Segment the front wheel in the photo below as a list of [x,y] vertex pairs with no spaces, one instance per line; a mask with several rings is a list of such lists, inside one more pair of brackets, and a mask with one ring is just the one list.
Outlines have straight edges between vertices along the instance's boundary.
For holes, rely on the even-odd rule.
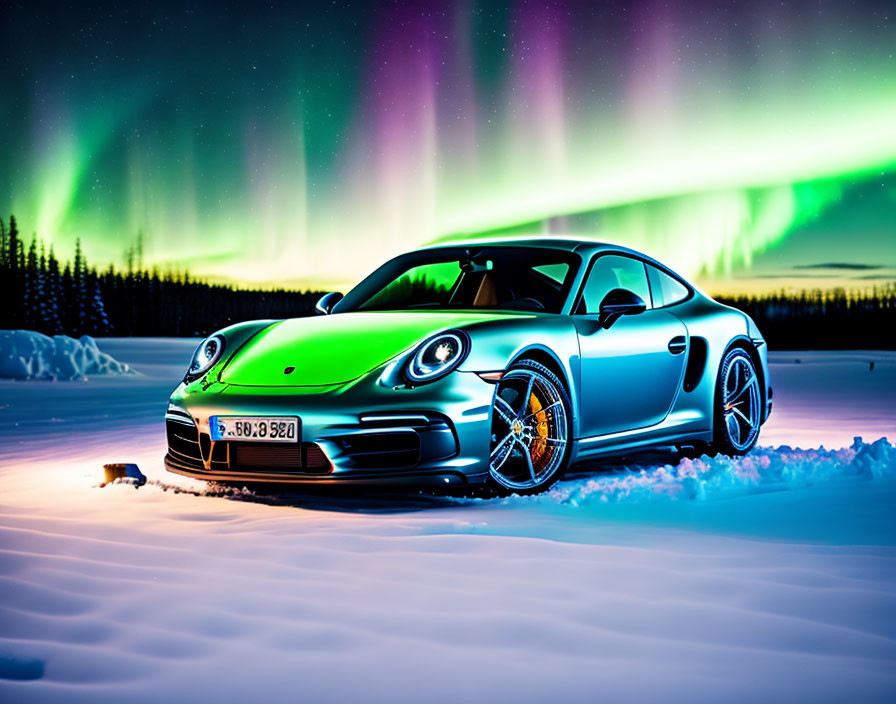
[[713,447],[718,452],[729,455],[743,455],[750,451],[757,441],[762,420],[762,396],[759,379],[752,358],[742,348],[733,348],[726,353],[721,363],[717,383]]
[[546,367],[531,360],[523,360],[512,365],[498,383],[493,404],[489,466],[491,481],[503,493],[535,494],[545,490],[561,476],[568,462],[571,436],[569,397],[561,381]]

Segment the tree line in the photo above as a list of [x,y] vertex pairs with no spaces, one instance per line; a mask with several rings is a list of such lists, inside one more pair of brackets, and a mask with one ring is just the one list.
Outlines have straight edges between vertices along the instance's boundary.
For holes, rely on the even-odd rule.
[[[0,220],[0,329],[26,328],[49,334],[112,336],[201,336],[241,320],[311,316],[321,292],[279,290],[248,290],[196,280],[187,273],[160,272],[142,267],[142,240],[127,252],[127,271],[120,271],[111,265],[102,272],[89,264],[78,241],[71,261],[60,262],[53,249],[34,236],[27,245],[20,235],[15,218],[11,215],[7,224]],[[722,302],[748,313],[761,329],[771,349],[896,349],[896,284],[888,284],[870,291],[820,290],[717,298]]]
[[749,296],[717,297],[719,301],[743,311],[752,317],[762,332],[771,349],[896,349],[896,283],[890,283],[869,290],[851,291],[841,288],[805,291],[796,294],[784,292]]
[[78,241],[71,261],[60,261],[53,247],[33,236],[27,245],[20,234],[15,217],[11,215],[7,224],[0,219],[0,329],[31,329],[48,335],[137,336],[201,336],[236,322],[253,319],[297,317],[312,314],[320,292],[283,290],[245,290],[195,279],[185,272],[160,272],[156,269],[134,268],[134,251],[128,252],[129,270],[119,271],[112,265],[101,271],[90,265]]

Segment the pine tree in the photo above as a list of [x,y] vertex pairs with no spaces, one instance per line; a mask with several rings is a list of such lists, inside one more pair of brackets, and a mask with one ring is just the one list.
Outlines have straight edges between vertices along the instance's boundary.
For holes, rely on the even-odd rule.
[[50,292],[47,283],[47,263],[45,245],[41,240],[37,266],[37,290],[36,297],[40,323],[37,329],[47,334],[52,334],[51,309]]
[[16,270],[20,269],[20,262],[19,253],[21,246],[16,219],[12,214],[9,220],[8,247],[8,263],[11,269]]
[[79,336],[85,334],[89,324],[88,315],[89,298],[86,277],[86,267],[79,237],[76,241],[75,255],[72,270],[72,294],[73,298],[72,305],[72,335]]
[[4,221],[0,217],[0,301],[3,301],[3,305],[0,305],[0,329],[11,327],[11,320],[15,306],[11,293],[10,287],[11,281],[11,273],[8,261],[8,239],[7,232]]
[[63,333],[62,316],[62,304],[64,298],[58,260],[56,258],[51,244],[47,259],[45,283],[47,306],[47,334],[53,335]]
[[90,335],[103,336],[107,335],[111,332],[112,328],[107,315],[103,301],[99,280],[94,273],[93,291],[93,295],[90,302]]
[[24,272],[23,295],[22,303],[24,323],[25,328],[36,331],[41,325],[39,306],[39,276],[36,234],[32,239],[28,250]]
[[6,271],[7,263],[7,231],[2,217],[0,217],[0,270]]
[[135,258],[134,249],[133,245],[129,245],[124,254],[125,265],[127,274],[132,275],[134,271],[134,262]]
[[76,309],[73,292],[73,277],[70,263],[66,263],[61,276],[61,288],[62,294],[59,299],[60,303],[60,314],[62,321],[62,327],[66,334],[71,334],[75,326],[76,317],[75,313]]
[[14,216],[10,214],[9,223],[9,229],[7,243],[7,267],[9,272],[8,281],[8,300],[12,310],[9,320],[10,327],[19,328],[24,324],[23,291],[24,250],[20,239],[16,220]]

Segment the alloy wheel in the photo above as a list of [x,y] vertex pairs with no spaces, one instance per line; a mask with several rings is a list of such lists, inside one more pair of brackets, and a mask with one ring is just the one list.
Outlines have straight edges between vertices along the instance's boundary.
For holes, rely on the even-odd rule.
[[498,484],[507,489],[524,491],[539,488],[549,483],[561,468],[565,459],[568,440],[568,422],[565,392],[545,374],[529,366],[510,369],[502,378],[496,390],[493,411],[491,446],[489,463],[491,475]]
[[746,354],[738,351],[728,359],[724,369],[722,392],[722,414],[726,437],[732,448],[739,452],[745,451],[751,447],[758,435],[762,419],[761,396],[758,377],[752,362]]

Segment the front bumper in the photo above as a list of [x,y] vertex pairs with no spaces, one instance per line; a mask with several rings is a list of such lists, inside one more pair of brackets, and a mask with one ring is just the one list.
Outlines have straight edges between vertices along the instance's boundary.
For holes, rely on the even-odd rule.
[[359,473],[348,475],[303,475],[299,473],[256,471],[238,471],[200,470],[183,465],[168,454],[163,462],[168,471],[195,479],[228,483],[232,482],[244,484],[278,484],[316,486],[340,486],[390,488],[443,488],[463,486],[484,481],[485,477],[472,477],[458,471],[442,472],[391,472],[385,471],[366,475]]
[[[172,396],[166,418],[169,446],[164,465],[169,471],[199,479],[243,483],[277,483],[327,485],[378,485],[455,486],[484,481],[487,477],[493,386],[472,373],[456,371],[433,383],[413,388],[396,388],[383,383],[381,374],[373,373],[347,384],[324,387],[252,387],[216,384],[204,390],[181,385]],[[301,443],[287,447],[262,444],[211,440],[209,417],[226,416],[296,416],[300,419]]]

